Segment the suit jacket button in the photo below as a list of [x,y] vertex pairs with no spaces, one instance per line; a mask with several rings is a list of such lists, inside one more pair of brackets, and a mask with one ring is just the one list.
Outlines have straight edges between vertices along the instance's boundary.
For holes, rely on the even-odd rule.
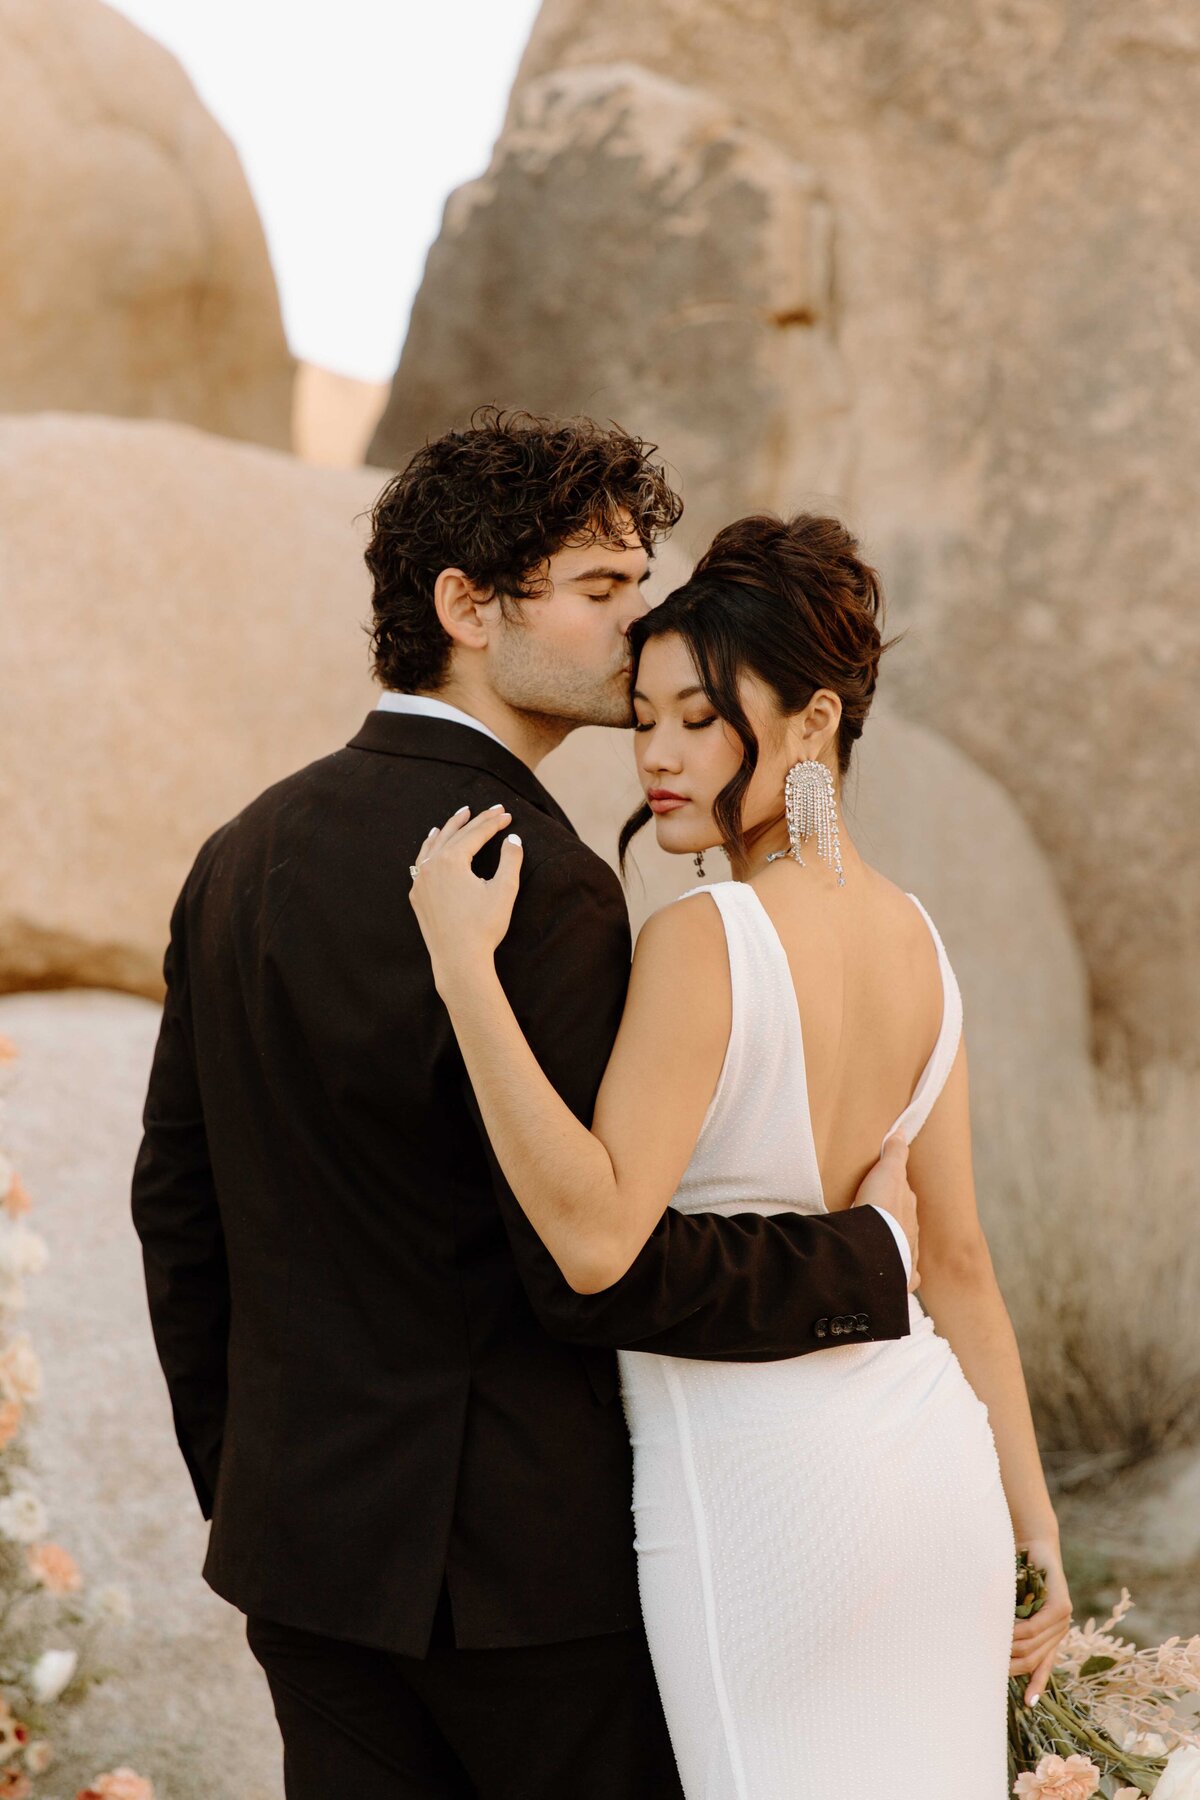
[[826,1317],[821,1317],[816,1323],[814,1327],[814,1333],[818,1339],[823,1339],[828,1335],[829,1329],[829,1319]]
[[869,1332],[871,1327],[868,1313],[862,1312],[857,1315],[856,1320],[856,1329],[861,1332]]

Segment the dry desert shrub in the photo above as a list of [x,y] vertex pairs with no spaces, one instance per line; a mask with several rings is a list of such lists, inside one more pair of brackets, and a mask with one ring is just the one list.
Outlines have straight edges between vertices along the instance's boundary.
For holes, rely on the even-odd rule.
[[1200,1438],[1200,1075],[1162,1066],[1141,1075],[1137,1092],[1084,1074],[1056,1099],[1048,1129],[1039,1132],[1001,1121],[988,1132],[979,1175],[980,1202],[999,1277],[1016,1327],[1040,1438],[1050,1464],[1084,1473],[1115,1469]]

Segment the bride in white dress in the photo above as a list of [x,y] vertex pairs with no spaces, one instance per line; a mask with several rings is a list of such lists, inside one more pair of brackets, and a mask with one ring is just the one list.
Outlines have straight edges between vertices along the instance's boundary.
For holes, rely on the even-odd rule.
[[[966,1056],[958,985],[936,927],[915,895],[904,893],[862,860],[840,821],[840,787],[872,698],[880,654],[878,581],[836,519],[744,519],[720,534],[688,583],[633,627],[635,745],[647,808],[627,825],[621,848],[653,812],[661,845],[678,854],[724,846],[735,878],[693,891],[651,918],[640,935],[626,1010],[589,1133],[557,1097],[525,1045],[492,963],[518,893],[520,845],[506,840],[495,880],[480,882],[469,863],[508,815],[453,820],[425,842],[411,896],[495,1151],[522,1206],[574,1287],[597,1292],[624,1274],[666,1207],[735,1213],[846,1207],[893,1131],[910,1142],[909,1179],[918,1196],[922,1305],[911,1295],[909,1337],[856,1343],[857,1317],[820,1320],[821,1353],[779,1362],[711,1363],[621,1351],[623,1393],[634,1449],[636,1543],[645,1626],[687,1800],[1004,1800],[1007,1675],[1027,1674],[1026,1703],[1035,1703],[1071,1614],[1054,1516],[1038,1456],[1015,1342],[978,1219],[972,1178]],[[1014,1629],[1014,1542],[1049,1572],[1049,1603]]]

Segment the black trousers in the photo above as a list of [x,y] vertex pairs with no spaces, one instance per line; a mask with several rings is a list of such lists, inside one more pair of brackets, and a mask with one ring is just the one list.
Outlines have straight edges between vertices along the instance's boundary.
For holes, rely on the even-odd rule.
[[683,1799],[644,1635],[638,1630],[541,1646],[480,1650],[455,1648],[445,1591],[428,1654],[424,1660],[348,1643],[257,1617],[247,1619],[247,1642],[266,1674],[283,1740],[286,1800],[669,1800]]

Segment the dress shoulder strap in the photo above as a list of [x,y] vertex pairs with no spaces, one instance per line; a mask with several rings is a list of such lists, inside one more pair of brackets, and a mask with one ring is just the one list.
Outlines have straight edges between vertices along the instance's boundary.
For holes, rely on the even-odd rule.
[[901,1128],[910,1144],[926,1121],[945,1083],[956,1056],[963,1025],[963,1007],[960,989],[942,939],[931,917],[917,897],[910,892],[908,896],[923,916],[933,939],[942,980],[943,998],[942,1020],[937,1038],[908,1105],[889,1130],[885,1138]]
[[728,880],[694,888],[680,898],[709,894],[721,917],[727,945],[731,988],[731,1023],[728,1047],[717,1090],[706,1116],[706,1125],[718,1108],[745,1104],[748,1093],[772,1093],[780,1072],[781,1044],[790,1046],[796,1034],[796,1000],[786,956],[772,922],[749,884]]

